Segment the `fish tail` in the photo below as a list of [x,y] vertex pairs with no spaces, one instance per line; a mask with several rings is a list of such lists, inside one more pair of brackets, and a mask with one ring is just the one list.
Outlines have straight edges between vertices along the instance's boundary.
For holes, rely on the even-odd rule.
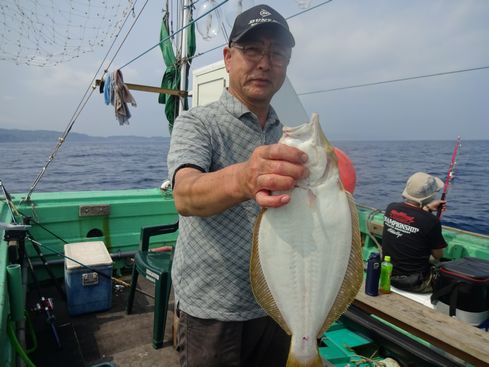
[[298,359],[294,354],[290,353],[288,357],[286,367],[323,367],[324,363],[318,353],[313,358],[306,361]]

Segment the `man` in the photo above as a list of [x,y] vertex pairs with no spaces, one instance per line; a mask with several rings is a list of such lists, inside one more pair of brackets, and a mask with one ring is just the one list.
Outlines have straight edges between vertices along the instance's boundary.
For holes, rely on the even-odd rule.
[[180,316],[178,344],[181,366],[285,366],[290,339],[256,302],[250,288],[249,267],[253,226],[260,207],[277,207],[288,204],[290,197],[286,194],[270,194],[292,189],[297,181],[308,174],[304,166],[308,156],[297,149],[281,144],[276,144],[282,133],[282,126],[269,102],[282,85],[295,41],[284,18],[268,5],[258,5],[240,14],[236,19],[224,55],[225,66],[229,76],[229,88],[224,91],[219,101],[183,113],[175,122],[168,159],[169,173],[173,180],[173,191],[176,208],[180,215],[180,227],[172,271],[177,310]]
[[430,255],[435,259],[440,259],[447,244],[442,235],[441,225],[436,216],[432,214],[441,205],[445,209],[445,201],[435,199],[436,194],[443,186],[443,182],[438,178],[422,172],[417,172],[410,177],[402,194],[405,199],[403,203],[391,203],[385,211],[382,243],[383,255],[390,255],[393,265],[393,270],[390,283],[395,287],[404,290],[419,293],[427,293],[432,292],[433,268],[430,262]]

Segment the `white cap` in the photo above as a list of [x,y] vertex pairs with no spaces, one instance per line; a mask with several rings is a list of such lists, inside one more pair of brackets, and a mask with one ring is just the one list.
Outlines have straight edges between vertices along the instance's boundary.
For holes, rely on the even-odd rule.
[[435,195],[444,185],[442,180],[435,176],[432,176],[426,173],[422,172],[417,172],[410,177],[407,182],[404,190],[402,196],[407,199],[417,202],[421,204],[433,201]]

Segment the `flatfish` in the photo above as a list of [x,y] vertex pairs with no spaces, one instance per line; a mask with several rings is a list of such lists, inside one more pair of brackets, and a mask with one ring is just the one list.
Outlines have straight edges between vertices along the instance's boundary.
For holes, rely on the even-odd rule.
[[290,193],[291,201],[283,207],[262,209],[255,224],[250,269],[252,290],[258,302],[265,310],[291,337],[291,345],[286,367],[309,366],[323,366],[317,347],[317,340],[347,308],[359,290],[363,275],[360,234],[356,207],[350,194],[344,189],[340,179],[334,147],[329,143],[321,129],[318,114],[313,114],[310,122],[296,127],[284,128],[281,143],[296,147],[309,155],[307,164],[310,174],[308,178],[299,181]]

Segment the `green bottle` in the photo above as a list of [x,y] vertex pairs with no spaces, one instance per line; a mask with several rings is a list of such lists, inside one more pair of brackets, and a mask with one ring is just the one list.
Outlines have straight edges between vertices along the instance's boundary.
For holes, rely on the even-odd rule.
[[391,260],[390,256],[385,256],[383,261],[381,265],[380,286],[379,291],[384,294],[387,294],[391,292],[391,275],[393,267],[392,263],[389,261]]

